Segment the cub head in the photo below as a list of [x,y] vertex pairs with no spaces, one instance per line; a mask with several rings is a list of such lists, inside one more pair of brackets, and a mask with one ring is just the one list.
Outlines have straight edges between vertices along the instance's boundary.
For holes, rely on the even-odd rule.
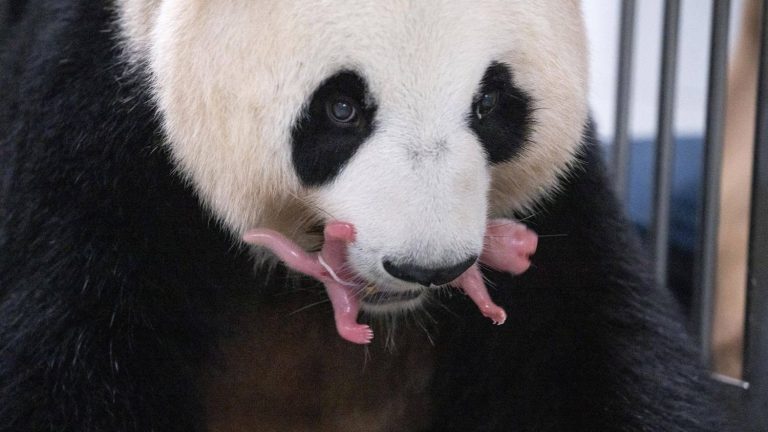
[[319,227],[334,219],[354,224],[357,237],[347,250],[350,269],[382,290],[411,291],[421,286],[401,272],[410,269],[455,269],[470,265],[481,252],[487,219],[527,209],[553,191],[577,154],[587,116],[585,40],[578,1],[450,0],[328,2],[316,0],[243,1],[166,0],[122,0],[121,27],[131,58],[147,67],[173,159],[215,217],[237,236],[254,227],[272,227],[307,248],[317,247]]

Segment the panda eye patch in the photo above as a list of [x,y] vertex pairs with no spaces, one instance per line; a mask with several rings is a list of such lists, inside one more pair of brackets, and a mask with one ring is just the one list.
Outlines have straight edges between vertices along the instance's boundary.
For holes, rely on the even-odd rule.
[[366,81],[357,71],[341,71],[323,81],[309,97],[298,116],[292,130],[292,158],[297,175],[305,186],[319,186],[332,180],[373,132],[377,108],[374,98],[370,95]]
[[495,62],[486,69],[472,104],[468,119],[469,126],[474,132],[485,149],[488,160],[492,164],[506,161],[512,158],[526,143],[533,121],[533,100],[527,93],[515,84],[512,72],[507,65]]

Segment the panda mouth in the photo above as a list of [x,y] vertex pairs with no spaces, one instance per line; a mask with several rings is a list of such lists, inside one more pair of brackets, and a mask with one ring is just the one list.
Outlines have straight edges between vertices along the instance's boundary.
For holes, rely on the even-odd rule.
[[364,308],[368,305],[376,307],[377,306],[404,306],[421,298],[426,295],[426,289],[420,290],[396,291],[385,291],[374,288],[364,289],[364,290],[360,300]]
[[420,297],[424,293],[420,291],[392,292],[383,292],[379,291],[365,296],[360,300],[364,302],[375,304],[385,304],[395,302],[406,302]]
[[[419,305],[426,295],[427,289],[395,290],[384,290],[364,281],[351,271],[347,258],[348,245],[355,241],[355,229],[352,224],[341,222],[329,222],[324,228],[324,242],[320,252],[314,253],[305,251],[286,237],[276,231],[264,228],[250,230],[244,234],[243,239],[247,243],[268,248],[274,253],[290,268],[318,280],[324,284],[334,310],[336,329],[341,337],[353,343],[362,344],[370,343],[374,334],[368,325],[357,323],[357,316],[362,308],[370,312],[400,310]],[[537,235],[520,223],[505,219],[489,220],[486,229],[483,250],[478,262],[496,270],[517,274],[524,272],[530,265],[530,257],[536,250],[538,240]],[[482,314],[498,325],[504,324],[507,316],[504,310],[492,301],[485,284],[477,262],[455,280],[449,284],[464,291],[476,305]]]

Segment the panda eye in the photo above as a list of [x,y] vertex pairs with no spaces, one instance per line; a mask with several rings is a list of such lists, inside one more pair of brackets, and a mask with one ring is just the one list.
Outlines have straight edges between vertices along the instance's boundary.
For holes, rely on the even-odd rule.
[[494,90],[483,93],[481,96],[475,103],[475,114],[479,120],[491,113],[497,105],[500,94],[498,90]]
[[339,96],[328,100],[326,104],[326,114],[331,121],[338,126],[345,127],[352,126],[357,124],[359,115],[359,106],[355,101],[347,97]]

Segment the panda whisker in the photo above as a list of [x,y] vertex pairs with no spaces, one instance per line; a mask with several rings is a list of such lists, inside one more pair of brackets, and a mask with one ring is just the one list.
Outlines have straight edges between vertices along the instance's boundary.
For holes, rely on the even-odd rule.
[[[489,246],[484,241],[481,251],[480,256],[482,256],[482,254],[486,252]],[[485,265],[484,264],[478,258],[477,263],[481,266]],[[486,237],[485,235],[484,237]]]
[[304,214],[299,217],[296,224],[295,229],[294,227],[294,232],[304,228],[304,227],[309,226],[313,218],[310,214]]
[[[523,220],[510,220],[506,222],[495,224],[493,225],[496,226],[501,226],[514,225],[519,224],[525,220],[525,219],[521,219]],[[533,216],[528,216],[530,217],[525,218],[528,219]]]
[[537,212],[533,212],[530,214],[518,220],[520,222],[524,222],[529,220],[536,216],[540,215],[542,213],[539,211]]
[[[421,316],[426,317],[433,325],[437,325],[437,320],[432,316],[426,308],[421,309]],[[431,297],[427,297],[428,300],[432,303],[434,302]],[[423,326],[423,322],[419,319],[419,323]],[[427,331],[426,328],[422,327],[423,328]]]
[[[494,269],[487,265],[483,263],[478,261],[481,270],[483,270],[493,271]],[[489,283],[491,281],[484,275],[486,274],[482,271],[480,273],[482,278],[485,283]]]
[[302,197],[293,192],[289,191],[288,193],[297,200],[305,205],[309,208],[325,215],[331,220],[336,220],[336,217],[326,210],[322,208],[316,203],[312,200],[306,197]]
[[[481,271],[480,273],[484,283],[485,283],[487,287],[491,288],[495,288],[496,284]],[[486,265],[482,263],[479,263],[481,269],[486,270],[493,270],[491,267]]]
[[363,286],[356,291],[353,295],[354,298],[360,299],[364,299],[374,294],[377,290],[376,286],[372,283],[368,283],[368,284]]
[[[566,237],[570,234],[566,233],[561,233],[563,234],[553,234],[537,235],[538,238],[542,238],[561,237]],[[485,238],[509,238],[514,237],[516,236],[496,235],[484,235]]]
[[431,329],[436,331],[437,325],[437,321],[427,309],[428,308],[422,308],[419,312],[419,314],[415,317],[416,323],[424,332],[424,334],[432,347],[437,346],[435,339],[432,335]]
[[275,297],[284,297],[293,295],[299,293],[316,293],[316,291],[308,289],[302,288],[288,288],[289,284],[286,282],[283,289],[279,292],[274,294]]
[[478,261],[478,264],[481,270],[492,270],[492,268],[484,263],[480,261]]
[[461,317],[462,316],[451,309],[443,302],[435,302],[439,308],[441,308],[455,319],[460,319]]
[[[345,262],[339,267],[338,271],[341,272],[347,272],[353,270],[351,266],[352,265],[347,262]],[[362,278],[357,277],[354,279],[358,279],[362,281]],[[351,282],[355,282],[354,280]]]
[[397,330],[398,324],[397,317],[393,315],[389,315],[386,319],[387,323],[386,325],[387,331],[387,335],[385,339],[385,349],[391,353],[395,353],[396,345],[395,335]]
[[431,346],[435,347],[435,343],[429,332],[423,322],[417,317],[415,319],[416,324],[424,333]]
[[[298,218],[297,222],[294,226],[293,233],[294,236],[301,232],[306,233],[311,233],[311,228],[317,225],[322,225],[323,220],[317,213],[322,213],[332,218],[332,216],[326,211],[318,206],[310,200],[300,196],[294,192],[288,191],[287,193],[297,201],[312,211],[305,212]],[[281,210],[281,212],[286,212],[287,202]],[[318,249],[320,245],[318,241]]]
[[287,314],[286,316],[292,316],[296,314],[304,311],[316,306],[330,302],[330,299],[326,298],[325,299],[315,302],[309,304],[299,308]]
[[495,282],[483,274],[483,276],[482,277],[485,284],[488,288],[495,289],[496,287],[496,286]]
[[[298,220],[294,228],[293,233],[294,236],[301,232],[307,232],[309,227],[310,229],[314,225],[317,218],[314,214],[308,213],[304,213]],[[298,199],[300,197],[293,195]]]
[[369,345],[364,345],[364,355],[363,359],[362,372],[366,372],[367,366],[372,357],[371,354]]

